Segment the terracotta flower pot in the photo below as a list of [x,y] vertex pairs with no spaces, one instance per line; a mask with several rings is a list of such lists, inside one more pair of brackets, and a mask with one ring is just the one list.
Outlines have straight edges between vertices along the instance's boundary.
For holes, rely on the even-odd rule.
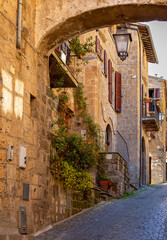
[[111,181],[107,180],[100,180],[99,183],[101,188],[106,191],[111,187],[112,183]]
[[108,181],[108,185],[109,187],[113,184],[112,183],[111,181]]

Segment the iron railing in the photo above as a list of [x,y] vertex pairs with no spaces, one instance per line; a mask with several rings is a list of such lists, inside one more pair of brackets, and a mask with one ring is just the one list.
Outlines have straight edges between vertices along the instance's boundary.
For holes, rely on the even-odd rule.
[[143,109],[143,117],[155,117],[158,124],[159,124],[159,113],[156,102],[155,101],[154,99],[152,102],[144,102]]
[[129,165],[129,155],[128,146],[125,140],[121,134],[120,135],[119,131],[112,131],[109,133],[110,135],[109,139],[107,139],[107,133],[104,131],[100,131],[99,136],[99,144],[101,147],[101,149],[109,153],[118,153]]
[[76,76],[76,74],[79,69],[77,63],[77,59],[78,59],[77,55],[71,54],[71,50],[68,44],[66,43],[64,43],[59,46],[59,47],[55,49],[55,52],[64,63],[68,69],[73,75],[75,78]]
[[117,131],[115,132],[114,132],[116,140],[116,146],[115,151],[120,154],[125,161],[129,164],[129,155],[128,146],[125,140],[121,134]]

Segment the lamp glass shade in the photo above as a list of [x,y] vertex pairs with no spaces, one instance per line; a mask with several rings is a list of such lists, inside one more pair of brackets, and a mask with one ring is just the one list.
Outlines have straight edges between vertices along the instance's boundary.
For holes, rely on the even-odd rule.
[[121,59],[122,60],[124,61],[128,55],[129,47],[130,45],[130,41],[132,41],[131,36],[132,35],[126,32],[128,31],[124,30],[118,30],[116,34],[113,34],[113,35],[115,42],[118,55]]

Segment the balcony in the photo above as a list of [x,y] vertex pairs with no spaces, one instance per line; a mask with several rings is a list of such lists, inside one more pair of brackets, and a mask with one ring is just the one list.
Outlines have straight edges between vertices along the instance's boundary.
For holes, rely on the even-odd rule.
[[78,83],[75,77],[74,78],[75,69],[72,65],[68,66],[68,54],[70,54],[70,51],[68,52],[69,49],[67,45],[66,46],[67,51],[65,52],[59,48],[57,49],[53,52],[52,53],[49,59],[49,64],[50,80],[50,84],[51,88],[60,88],[58,87],[65,88],[74,88],[78,86]]
[[151,102],[144,102],[143,105],[143,111],[142,122],[143,126],[145,129],[145,130],[150,132],[155,131],[159,131],[159,114],[160,110],[157,106],[154,100]]

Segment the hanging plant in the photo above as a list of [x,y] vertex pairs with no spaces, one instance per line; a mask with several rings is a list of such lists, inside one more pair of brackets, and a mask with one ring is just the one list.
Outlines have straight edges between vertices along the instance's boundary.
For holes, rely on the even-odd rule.
[[73,38],[69,41],[71,50],[78,58],[82,59],[84,55],[85,56],[88,53],[94,52],[94,48],[95,42],[92,41],[92,36],[88,38],[87,38],[84,44],[81,44],[80,39],[77,37]]

